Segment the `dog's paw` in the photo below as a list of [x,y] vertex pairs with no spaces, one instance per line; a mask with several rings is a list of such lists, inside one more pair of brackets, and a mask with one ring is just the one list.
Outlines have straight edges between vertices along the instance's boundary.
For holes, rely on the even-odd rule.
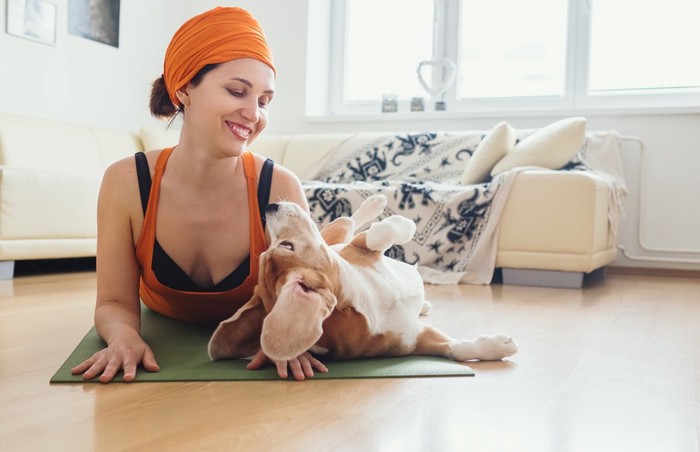
[[403,244],[411,240],[416,230],[415,222],[402,216],[392,215],[378,223],[374,223],[367,231],[366,245],[370,249],[383,252],[395,244]]
[[429,301],[425,300],[424,300],[422,305],[421,308],[420,315],[422,316],[426,315],[431,311],[433,307],[431,303]]
[[381,194],[376,194],[371,196],[364,201],[363,201],[362,205],[367,207],[368,211],[377,212],[377,215],[383,211],[387,204],[387,199],[385,195]]
[[483,335],[474,340],[475,350],[479,360],[499,360],[513,355],[518,351],[519,347],[516,341],[511,337],[505,334]]
[[364,224],[378,217],[384,210],[387,204],[387,199],[385,195],[381,194],[377,194],[371,196],[362,202],[362,203],[355,213],[351,217],[356,224],[356,228],[360,228]]
[[409,242],[415,234],[416,230],[416,225],[414,221],[403,216],[397,215],[393,215],[381,221],[382,223],[392,230],[394,242],[396,244],[403,244]]

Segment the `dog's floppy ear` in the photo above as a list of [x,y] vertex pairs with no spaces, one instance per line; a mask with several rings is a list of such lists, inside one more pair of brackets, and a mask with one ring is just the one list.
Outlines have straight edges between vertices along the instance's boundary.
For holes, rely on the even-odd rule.
[[274,360],[289,360],[297,357],[309,349],[319,340],[323,333],[322,326],[323,322],[332,312],[337,302],[335,295],[326,288],[311,290],[301,281],[292,281],[283,288],[273,308],[264,320],[261,337],[261,347],[266,356]]
[[260,349],[260,336],[263,322],[266,313],[261,298],[256,294],[230,318],[221,322],[213,334],[208,345],[209,356],[212,360],[242,358],[254,355]]

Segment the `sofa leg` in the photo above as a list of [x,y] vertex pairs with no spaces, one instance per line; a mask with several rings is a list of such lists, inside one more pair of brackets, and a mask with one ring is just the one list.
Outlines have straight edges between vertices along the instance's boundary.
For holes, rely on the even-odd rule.
[[14,267],[15,261],[14,260],[10,261],[0,261],[0,280],[9,280],[13,279],[14,273]]
[[567,288],[577,289],[582,287],[584,272],[573,272],[542,270],[520,269],[502,268],[503,283],[509,285],[519,285],[544,287]]

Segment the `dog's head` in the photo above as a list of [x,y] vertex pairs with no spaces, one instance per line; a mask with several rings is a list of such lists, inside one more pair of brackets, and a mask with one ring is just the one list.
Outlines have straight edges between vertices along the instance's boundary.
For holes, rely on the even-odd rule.
[[289,360],[308,350],[323,334],[322,323],[332,312],[337,302],[334,292],[337,288],[338,269],[330,251],[309,215],[298,205],[286,201],[276,204],[270,204],[266,210],[267,223],[271,238],[271,245],[261,256],[259,279],[253,298],[232,317],[220,324],[209,343],[209,353],[212,359],[220,359],[251,356],[260,346],[269,358],[277,360]]

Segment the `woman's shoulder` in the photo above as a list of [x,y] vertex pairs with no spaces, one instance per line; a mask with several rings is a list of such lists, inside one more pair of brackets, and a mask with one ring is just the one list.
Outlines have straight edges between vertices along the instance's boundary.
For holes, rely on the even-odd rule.
[[[308,204],[299,178],[291,171],[282,165],[275,163],[271,182],[270,197],[271,202],[275,202],[281,200],[285,200],[295,202],[301,206],[308,210]],[[255,156],[256,167],[259,174],[264,163],[268,158],[259,154],[251,153]]]
[[[135,154],[116,161],[109,165],[104,173],[101,184],[101,191],[106,194],[112,192],[121,193],[122,197],[126,199],[131,199],[133,195],[138,193],[138,180],[137,167]],[[144,152],[149,168],[149,173],[152,174],[157,160],[162,150],[154,150]]]
[[[275,177],[294,182],[295,180],[298,184],[298,179],[296,175],[288,169],[277,162],[274,162],[273,173]],[[259,175],[266,160],[270,159],[263,155],[252,152],[249,153],[253,155],[257,171]]]
[[[136,161],[135,154],[116,161],[108,166],[105,172],[105,177],[122,177],[129,174],[135,173],[136,169]],[[151,150],[142,152],[146,157],[151,173],[152,173],[156,161],[158,157],[163,150]]]

